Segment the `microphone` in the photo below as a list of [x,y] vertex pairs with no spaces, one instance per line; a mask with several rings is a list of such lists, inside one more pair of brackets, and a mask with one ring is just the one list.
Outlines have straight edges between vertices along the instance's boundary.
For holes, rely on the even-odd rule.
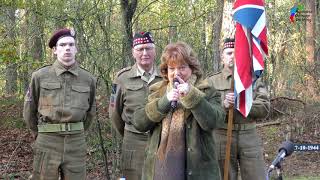
[[[177,101],[171,101],[171,106],[174,110],[177,106]],[[174,78],[173,81],[173,88],[176,89],[177,88],[175,84],[177,83],[175,82],[179,83],[179,80],[176,78]]]
[[294,145],[293,143],[289,141],[284,141],[286,142],[283,142],[278,151],[279,152],[278,154],[270,166],[268,172],[271,172],[274,168],[278,166],[278,165],[284,158],[285,157],[286,157],[292,154],[294,150]]

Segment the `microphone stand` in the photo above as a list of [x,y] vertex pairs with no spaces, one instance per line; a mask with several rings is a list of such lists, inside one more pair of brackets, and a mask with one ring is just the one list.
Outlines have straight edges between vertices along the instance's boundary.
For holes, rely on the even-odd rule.
[[294,152],[294,147],[293,143],[289,141],[284,141],[286,142],[283,142],[279,150],[279,152],[276,158],[272,163],[268,169],[266,179],[269,180],[269,177],[272,171],[272,170],[276,169],[277,175],[276,180],[283,180],[282,174],[283,169],[281,164],[285,157],[289,156],[290,155]]
[[[282,177],[283,171],[283,167],[282,169],[281,163],[282,161],[279,162],[279,163],[275,165],[274,169],[276,170],[277,176],[275,180],[283,180],[283,175]],[[270,178],[271,173],[273,169],[270,169],[269,167],[267,174],[266,180],[269,180]]]
[[283,169],[281,165],[281,162],[280,162],[275,166],[276,168],[277,176],[276,180],[283,180],[282,173]]

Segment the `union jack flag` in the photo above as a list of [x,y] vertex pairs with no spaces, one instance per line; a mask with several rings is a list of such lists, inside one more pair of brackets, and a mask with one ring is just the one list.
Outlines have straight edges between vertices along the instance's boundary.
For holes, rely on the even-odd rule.
[[234,75],[235,88],[236,100],[235,106],[240,112],[243,116],[247,117],[249,113],[252,106],[253,98],[253,86],[255,82],[260,76],[264,69],[264,56],[268,54],[267,38],[266,17],[264,5],[264,0],[237,0],[234,5],[233,17],[236,22],[235,45],[235,52]]

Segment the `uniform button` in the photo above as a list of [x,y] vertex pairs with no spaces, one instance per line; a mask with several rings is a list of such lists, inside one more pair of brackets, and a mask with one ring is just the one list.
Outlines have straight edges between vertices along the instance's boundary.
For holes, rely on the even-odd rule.
[[186,150],[190,152],[191,150],[191,148],[189,148]]
[[190,170],[188,173],[189,177],[190,176],[192,175],[192,171]]
[[191,127],[190,123],[189,125],[188,123],[187,128],[190,129]]

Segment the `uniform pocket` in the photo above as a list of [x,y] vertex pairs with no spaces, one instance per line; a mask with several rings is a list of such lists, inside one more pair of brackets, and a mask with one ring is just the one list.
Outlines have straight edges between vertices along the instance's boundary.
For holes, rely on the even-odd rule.
[[131,83],[126,85],[125,90],[126,88],[125,100],[125,105],[128,107],[132,107],[132,109],[134,109],[141,105],[141,104],[145,104],[146,99],[147,95],[146,87],[140,82],[136,82],[136,84]]
[[41,173],[41,171],[43,167],[45,157],[46,153],[46,152],[39,150],[41,149],[36,148],[35,147],[33,151],[34,151],[33,167],[33,172],[34,172],[40,175]]
[[135,169],[134,168],[133,166],[132,168],[132,160],[134,151],[132,150],[123,150],[122,155],[121,161],[122,165],[121,166],[123,170]]
[[59,105],[60,100],[60,96],[59,96],[61,92],[61,85],[60,83],[52,82],[47,82],[45,83],[41,83],[40,86],[41,90],[40,91],[39,103],[40,107],[51,106],[55,106]]
[[226,91],[230,90],[231,86],[232,85],[228,82],[214,82],[214,85],[213,85],[215,89],[219,90],[220,91]]
[[67,168],[70,173],[82,173],[80,172],[85,173],[86,171],[86,164],[84,163],[80,163],[76,165],[74,164],[67,167],[69,168]]
[[89,108],[90,96],[90,87],[88,86],[74,85],[73,84],[71,88],[72,90],[71,94],[72,98],[71,100],[72,102],[72,107],[79,108],[79,109],[83,109],[87,110]]
[[129,84],[127,85],[127,89],[132,91],[136,91],[142,88],[143,88],[144,85],[141,83],[138,83],[134,84]]
[[243,157],[248,158],[260,159],[262,158],[261,153],[262,155],[262,151],[261,150],[257,148],[258,149],[254,149],[246,150],[242,153],[243,155]]

